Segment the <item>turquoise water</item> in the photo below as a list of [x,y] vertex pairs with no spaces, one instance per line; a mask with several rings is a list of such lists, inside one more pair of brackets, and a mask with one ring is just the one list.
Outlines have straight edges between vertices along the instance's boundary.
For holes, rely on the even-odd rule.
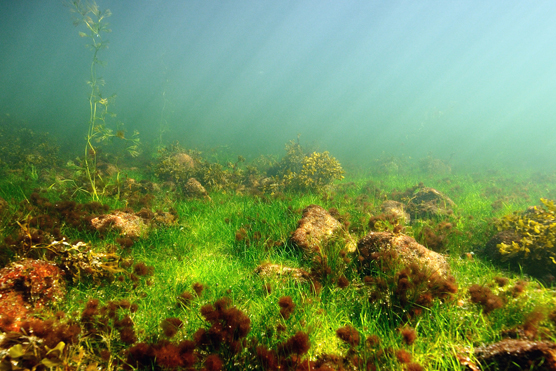
[[[98,71],[107,83],[102,87],[103,95],[118,94],[113,110],[128,132],[138,129],[145,144],[161,137],[167,143],[176,140],[189,147],[224,147],[248,157],[261,153],[283,153],[284,143],[301,135],[301,140],[320,150],[328,150],[343,163],[364,161],[381,156],[435,157],[449,162],[454,167],[509,167],[553,170],[556,165],[556,103],[556,3],[552,1],[225,1],[142,0],[132,1],[98,0],[99,8],[109,8],[113,14],[108,20],[112,32],[104,36],[111,44],[98,55],[107,64]],[[78,34],[84,27],[73,27],[70,10],[59,0],[15,1],[0,1],[0,113],[26,121],[32,127],[47,131],[59,137],[65,151],[82,151],[89,115],[87,82],[92,54]]]

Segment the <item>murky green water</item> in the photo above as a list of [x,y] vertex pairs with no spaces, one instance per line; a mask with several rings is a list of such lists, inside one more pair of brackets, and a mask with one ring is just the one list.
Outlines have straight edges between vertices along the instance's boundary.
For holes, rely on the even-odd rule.
[[[107,83],[101,87],[102,96],[118,95],[111,109],[118,115],[108,123],[116,130],[121,123],[128,134],[139,129],[143,143],[179,141],[186,146],[200,148],[226,147],[245,156],[282,152],[284,143],[301,135],[301,140],[320,150],[328,150],[344,163],[364,163],[381,156],[401,155],[422,158],[431,155],[458,167],[517,167],[553,169],[556,145],[555,100],[556,53],[554,49],[556,4],[548,1],[534,2],[341,1],[146,1],[129,2],[98,0],[100,9],[110,8],[113,15],[107,19],[111,33],[99,35],[110,42],[108,48],[99,51],[98,58],[106,64],[97,73]],[[85,26],[73,27],[70,10],[58,1],[4,1],[0,3],[0,87],[0,113],[26,121],[29,126],[51,132],[61,139],[64,151],[82,153],[89,115],[88,94],[92,53],[78,34]]]

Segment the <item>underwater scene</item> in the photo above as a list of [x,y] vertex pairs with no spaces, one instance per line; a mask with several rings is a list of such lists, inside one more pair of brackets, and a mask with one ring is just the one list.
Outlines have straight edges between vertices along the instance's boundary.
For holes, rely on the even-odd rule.
[[556,48],[556,3],[511,1],[146,0],[17,0],[0,2],[0,310],[0,371],[25,370],[285,370],[306,371],[375,370],[556,370]]

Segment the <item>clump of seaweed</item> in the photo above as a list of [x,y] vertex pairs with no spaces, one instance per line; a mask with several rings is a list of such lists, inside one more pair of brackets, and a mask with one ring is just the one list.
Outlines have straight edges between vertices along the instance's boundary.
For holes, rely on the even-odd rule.
[[85,361],[85,355],[83,351],[78,355],[76,348],[81,330],[80,326],[72,321],[61,318],[52,320],[30,319],[22,322],[20,331],[12,331],[5,334],[0,342],[0,349],[5,350],[0,352],[0,362],[2,369],[11,370],[43,370],[61,367],[76,368]]
[[351,347],[357,347],[360,343],[360,335],[358,331],[352,326],[347,325],[336,330],[336,334],[340,339]]
[[460,235],[462,233],[460,231],[456,230],[453,224],[447,221],[442,221],[434,226],[434,228],[426,226],[419,232],[418,236],[418,240],[423,243],[426,247],[434,251],[443,253],[447,251],[451,238],[454,236]]
[[320,152],[305,153],[299,141],[291,141],[286,144],[286,154],[281,161],[269,170],[268,174],[277,178],[279,183],[283,185],[286,189],[296,191],[323,191],[325,187],[333,183],[334,181],[343,179],[344,170],[338,160],[331,156],[328,151]]
[[[211,304],[206,304],[201,309],[201,314],[209,324],[208,328],[202,327],[195,332],[192,340],[183,340],[177,343],[164,339],[152,344],[142,342],[134,345],[127,350],[126,369],[156,366],[165,369],[178,369],[204,365],[205,369],[213,371],[218,371],[240,354],[247,345],[246,338],[251,328],[251,322],[247,315],[235,307],[230,306],[231,300],[227,298],[222,298]],[[162,321],[161,326],[166,337],[170,338],[176,335],[183,323],[179,318],[171,317]]]
[[223,298],[216,301],[214,305],[210,304],[204,305],[201,309],[201,314],[210,325],[208,329],[200,328],[194,335],[194,339],[199,346],[208,350],[218,350],[222,347],[226,347],[234,354],[238,354],[244,346],[243,341],[251,329],[251,321],[244,313],[235,307],[230,307],[231,300],[227,298]]
[[512,214],[504,216],[498,223],[497,227],[499,231],[511,231],[515,233],[517,238],[511,241],[498,243],[497,248],[500,256],[502,260],[522,266],[525,270],[536,275],[556,274],[556,206],[553,200],[541,198],[542,206],[535,206],[530,208],[524,212],[515,212]]
[[[234,190],[240,193],[246,190],[251,190],[256,194],[266,189],[270,184],[269,179],[264,177],[255,166],[241,166],[245,161],[244,156],[238,156],[235,162],[228,161],[224,164],[217,162],[212,162],[202,157],[200,151],[190,149],[186,150],[177,143],[175,143],[159,150],[159,155],[154,167],[154,173],[158,178],[171,184],[177,189],[178,193],[187,197],[191,197],[191,188],[188,184],[193,178],[206,193],[205,189],[219,191]],[[206,200],[210,198],[205,196]]]
[[336,180],[342,180],[344,172],[340,164],[335,158],[330,156],[329,151],[321,152],[315,152],[303,158],[301,170],[297,173],[289,173],[284,176],[284,182],[287,189],[321,191],[327,186],[331,184]]
[[17,331],[22,323],[30,313],[31,309],[38,310],[43,308],[50,304],[58,302],[64,297],[66,290],[65,281],[63,275],[63,271],[54,264],[43,260],[25,259],[13,263],[9,266],[5,267],[0,270],[0,331]]
[[468,290],[472,303],[479,304],[483,309],[483,311],[486,315],[496,309],[502,308],[504,305],[504,300],[499,296],[493,293],[489,287],[477,284],[473,284]]
[[296,306],[291,297],[292,296],[285,296],[280,298],[278,304],[280,307],[280,312],[281,316],[285,319],[289,318],[293,312]]
[[400,216],[393,213],[382,213],[382,214],[371,216],[368,223],[368,228],[372,231],[386,231],[390,230],[401,229],[400,220]]

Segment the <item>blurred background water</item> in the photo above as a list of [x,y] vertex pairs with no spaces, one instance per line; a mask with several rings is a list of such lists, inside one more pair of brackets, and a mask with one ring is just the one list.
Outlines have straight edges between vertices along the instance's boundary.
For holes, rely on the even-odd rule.
[[[107,64],[98,71],[105,80],[104,95],[118,94],[113,110],[128,131],[140,130],[142,142],[148,143],[162,137],[166,144],[176,140],[188,147],[225,147],[245,156],[283,152],[284,143],[300,135],[301,141],[336,156],[342,163],[367,161],[380,156],[436,157],[460,167],[508,167],[553,170],[556,165],[556,1],[481,1],[255,0],[98,0],[98,7],[111,9],[109,48],[99,52],[99,58]],[[82,151],[89,113],[87,83],[92,53],[77,32],[84,29],[73,26],[71,13],[61,0],[0,0],[0,113],[26,122],[31,127],[55,134],[66,151]]]

